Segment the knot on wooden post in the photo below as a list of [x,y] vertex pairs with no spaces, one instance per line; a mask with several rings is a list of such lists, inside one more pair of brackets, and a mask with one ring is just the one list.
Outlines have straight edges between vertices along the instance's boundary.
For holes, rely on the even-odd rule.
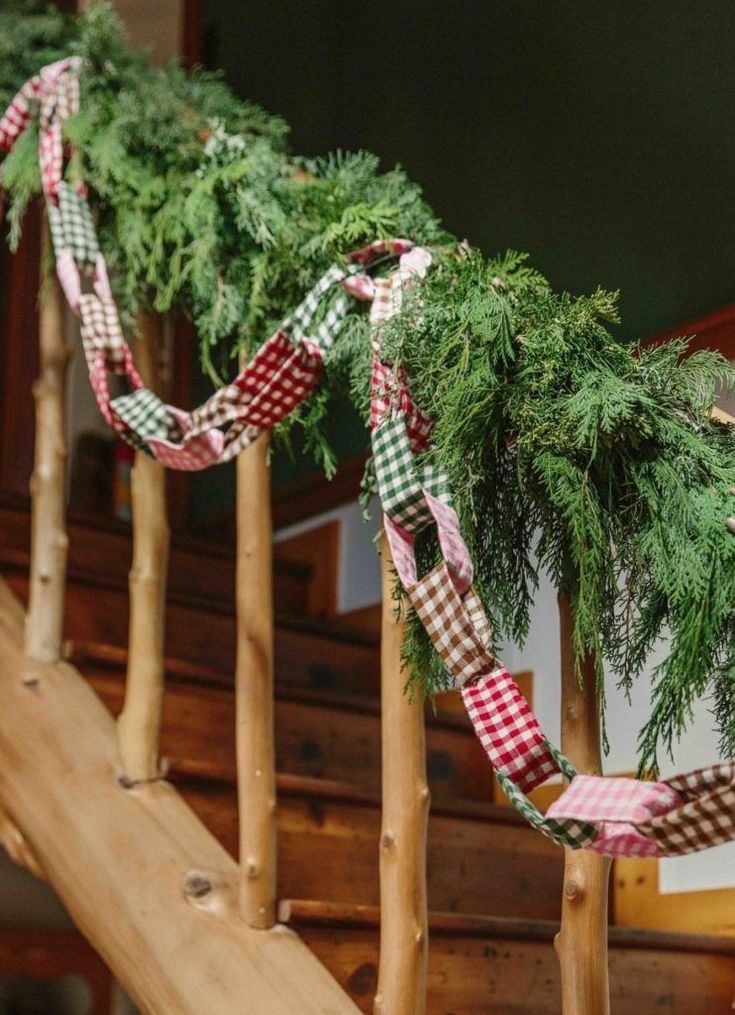
[[583,885],[575,875],[566,879],[564,885],[564,897],[571,902],[576,902],[581,901],[585,894]]

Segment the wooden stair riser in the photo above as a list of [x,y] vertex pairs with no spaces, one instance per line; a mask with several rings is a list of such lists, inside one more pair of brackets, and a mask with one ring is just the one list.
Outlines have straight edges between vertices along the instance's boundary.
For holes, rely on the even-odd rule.
[[[377,711],[349,710],[347,698],[344,707],[289,699],[286,688],[276,702],[276,765],[279,772],[353,783],[359,787],[376,791],[380,788],[380,717]],[[226,689],[185,684],[167,680],[160,749],[177,771],[235,782],[234,694]],[[455,724],[445,724],[430,718],[427,728],[427,764],[431,790],[435,797],[491,800],[493,789],[491,773],[485,754],[471,729]],[[122,675],[83,665],[83,671],[110,710],[117,715],[122,703],[123,688]]]
[[[430,909],[551,919],[559,918],[563,859],[557,847],[522,825],[508,825],[434,814],[430,817],[427,868]],[[278,799],[279,897],[320,899],[338,902],[377,904],[379,900],[378,857],[381,812],[375,805],[320,799],[316,795],[304,800],[281,792]],[[234,856],[237,849],[236,805],[234,789],[174,779],[176,786],[204,823]]]
[[[327,690],[337,690],[359,694],[378,694],[378,646],[329,636],[310,625],[277,625],[275,641],[275,663],[277,678],[291,685]],[[235,637],[234,615],[169,602],[166,617],[166,654],[225,673],[234,673]],[[128,595],[122,590],[95,587],[91,584],[68,583],[65,634],[67,639],[105,643],[115,646],[126,646],[128,627]],[[24,600],[27,587],[27,577],[18,573],[6,574],[2,575],[16,594]]]
[[[177,543],[174,531],[168,571],[168,589],[171,596],[194,606],[234,609],[235,569],[234,555],[230,552],[191,541],[187,544]],[[72,521],[68,524],[69,544],[69,577],[71,581],[90,581],[126,590],[132,555],[131,532],[127,530],[105,529]],[[12,572],[28,573],[30,537],[30,517],[28,512],[0,507],[0,530],[4,536],[0,548],[0,570],[6,575]],[[312,568],[307,565],[277,558],[274,571],[274,590],[283,610],[294,616],[303,616],[310,590]]]
[[[427,1015],[559,1015],[561,1003],[558,961],[551,943],[430,934]],[[610,953],[611,1015],[726,1015],[731,1009],[735,960],[728,956],[611,947]],[[329,929],[298,926],[301,936],[364,1012],[371,1013],[378,959],[378,931],[344,928]]]

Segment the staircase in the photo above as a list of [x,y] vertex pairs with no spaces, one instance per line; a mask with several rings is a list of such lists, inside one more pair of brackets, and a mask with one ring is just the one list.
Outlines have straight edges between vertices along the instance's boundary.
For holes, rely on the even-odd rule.
[[[311,568],[277,561],[275,574],[279,920],[293,927],[364,1012],[371,1012],[377,977],[379,920],[378,847],[380,823],[379,647],[377,637],[347,631],[304,616]],[[489,766],[465,718],[440,709],[426,712],[427,760],[432,799],[428,849],[429,935],[428,1012],[432,1015],[556,1015],[560,1010],[559,971],[552,945],[560,914],[564,855],[506,807],[494,802]],[[234,564],[229,554],[187,542],[172,549],[167,620],[167,690],[160,750],[169,763],[169,778],[202,820],[233,855],[237,855],[237,816],[232,674],[235,650],[233,614]],[[732,1010],[735,987],[735,939],[610,928],[611,995],[613,1015],[724,1015]],[[126,662],[129,536],[122,528],[70,524],[71,551],[67,592],[66,654],[114,713],[121,706]],[[29,520],[25,510],[0,509],[0,572],[22,599],[27,592]]]

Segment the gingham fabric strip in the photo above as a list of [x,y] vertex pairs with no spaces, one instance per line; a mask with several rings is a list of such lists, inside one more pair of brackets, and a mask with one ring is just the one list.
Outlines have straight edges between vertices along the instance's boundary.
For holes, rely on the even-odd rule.
[[532,801],[519,789],[516,782],[498,770],[497,777],[502,789],[511,803],[530,825],[558,844],[576,849],[589,847],[594,841],[597,835],[597,828],[591,823],[580,822],[570,819],[559,821],[545,817]]
[[[295,409],[307,397],[319,379],[323,354],[337,339],[352,298],[370,302],[371,345],[373,352],[370,422],[378,487],[385,514],[385,526],[398,575],[431,639],[463,695],[469,716],[509,799],[534,827],[561,844],[616,856],[664,856],[690,852],[735,839],[735,762],[724,763],[655,783],[577,775],[572,765],[545,737],[531,709],[507,671],[495,662],[491,629],[483,606],[472,586],[473,568],[451,500],[447,478],[427,457],[432,423],[415,407],[406,375],[381,357],[381,329],[402,308],[405,296],[431,266],[431,253],[406,239],[381,239],[349,254],[352,269],[330,268],[236,378],[191,414],[167,404],[143,386],[121,328],[83,183],[64,180],[63,122],[79,112],[81,58],[73,57],[47,66],[21,88],[0,121],[0,150],[8,152],[36,115],[39,123],[39,161],[59,279],[71,308],[78,313],[91,383],[104,419],[125,439],[171,468],[194,470],[228,460]],[[434,523],[443,560],[427,574],[417,577],[414,535]],[[543,816],[525,794],[559,772],[571,783]],[[398,257],[397,268],[385,275],[371,278],[366,269],[385,255]],[[111,399],[108,372],[124,377],[129,392]]]
[[424,496],[425,489],[435,498],[445,502],[449,502],[449,489],[445,473],[429,462],[418,465],[410,446],[405,415],[400,412],[385,420],[372,433],[372,447],[374,459],[376,480],[382,508],[396,523],[416,534],[433,522],[433,516]]
[[559,765],[536,718],[518,687],[505,668],[493,670],[481,679],[462,688],[462,695],[467,712],[480,741],[496,771],[505,775],[521,792],[529,792],[560,771]]
[[591,821],[627,822],[637,824],[669,811],[683,803],[682,797],[666,783],[586,775],[579,775],[575,777],[567,790],[547,809],[547,816],[558,818],[573,816]]
[[683,804],[638,825],[639,831],[655,840],[666,855],[678,855],[693,852],[730,841],[735,838],[735,763],[727,762],[668,780],[668,785],[690,797]]

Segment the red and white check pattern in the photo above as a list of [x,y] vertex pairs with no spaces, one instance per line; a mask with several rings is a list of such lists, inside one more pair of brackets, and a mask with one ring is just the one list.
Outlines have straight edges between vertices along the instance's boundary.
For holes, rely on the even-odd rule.
[[41,85],[41,76],[36,76],[26,82],[16,95],[0,121],[0,149],[10,153],[16,140],[29,124],[30,118],[30,101],[38,97]]
[[370,426],[372,430],[376,429],[387,415],[394,412],[404,413],[411,450],[415,453],[425,450],[428,446],[432,425],[431,419],[419,411],[410,395],[403,370],[395,371],[375,354],[372,365],[371,382]]
[[659,845],[641,832],[633,825],[629,823],[621,823],[603,822],[598,825],[598,833],[593,842],[585,847],[591,851],[605,856],[618,857],[658,858],[665,855]]
[[604,777],[578,774],[561,796],[548,808],[546,816],[561,820],[570,817],[583,821],[596,822],[600,821],[641,823],[653,817],[667,812],[683,803],[683,797],[666,783],[615,777]]
[[318,346],[312,342],[306,342],[295,348],[283,332],[278,332],[258,351],[246,368],[234,383],[249,399],[247,418],[250,424],[266,428],[271,427],[291,413],[307,396],[316,384],[321,370],[322,356]]
[[540,785],[552,775],[558,773],[558,766],[546,746],[545,738],[537,720],[520,690],[506,669],[496,669],[477,682],[463,687],[462,692],[464,703],[476,733],[493,767],[507,776],[525,793]]

